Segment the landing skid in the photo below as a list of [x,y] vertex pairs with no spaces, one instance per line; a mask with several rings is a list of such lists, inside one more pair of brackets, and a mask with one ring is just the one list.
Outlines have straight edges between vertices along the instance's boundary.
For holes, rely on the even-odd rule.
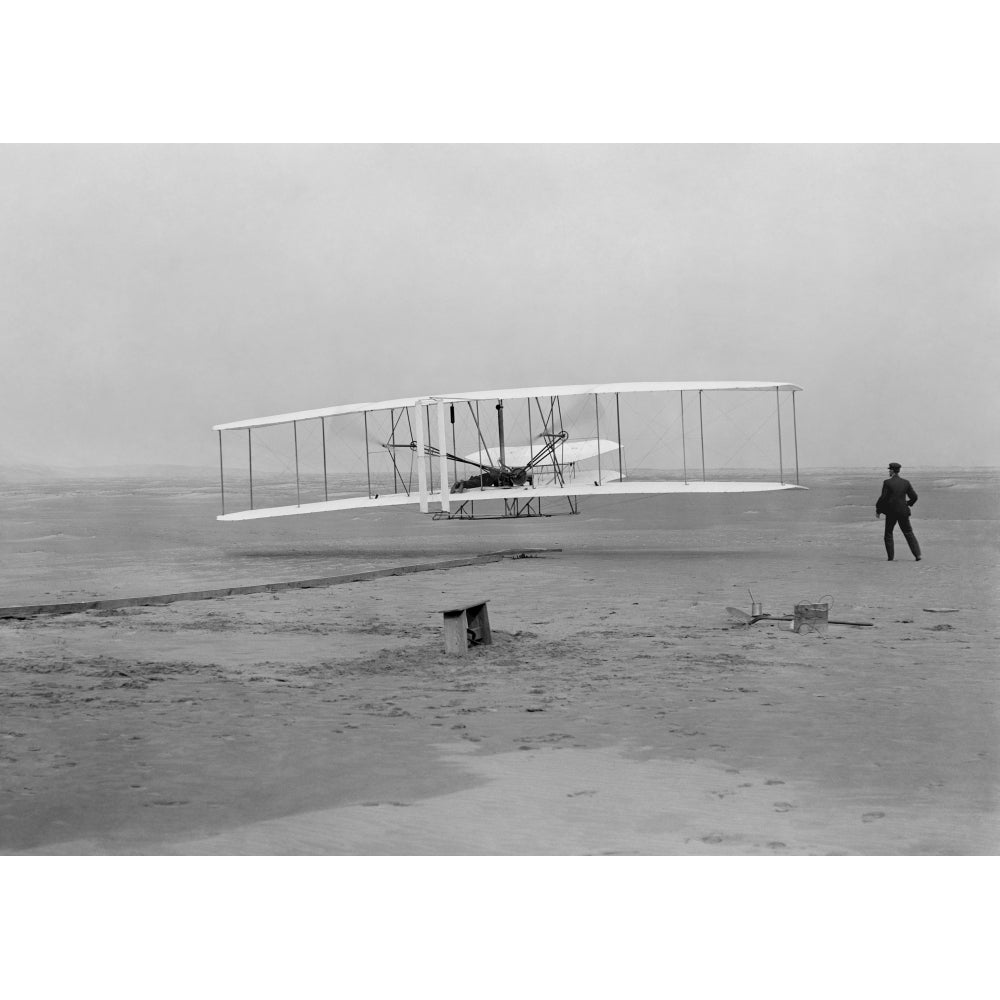
[[543,512],[541,498],[524,500],[504,499],[504,514],[476,514],[474,508],[475,500],[462,501],[453,512],[437,511],[432,514],[434,520],[508,519],[530,517],[549,517],[564,514],[574,515],[579,513],[578,497],[566,497],[569,510],[563,511]]

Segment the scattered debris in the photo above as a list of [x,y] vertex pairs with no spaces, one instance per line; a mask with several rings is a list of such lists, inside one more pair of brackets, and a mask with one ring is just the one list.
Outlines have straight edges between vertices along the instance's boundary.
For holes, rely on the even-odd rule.
[[738,621],[748,627],[760,620],[766,619],[772,617],[768,614],[758,613],[752,615],[732,607],[726,607],[727,612]]
[[[875,627],[873,622],[852,621],[828,619],[828,624],[861,627]],[[790,621],[795,622],[792,616],[787,617],[771,617],[770,620],[775,622],[782,621]]]
[[828,614],[834,600],[828,595],[823,595],[830,599],[817,602],[797,602],[794,607],[794,613],[792,631],[800,633],[804,630],[811,630],[821,634],[827,634],[829,622]]
[[[795,622],[795,617],[790,615],[786,616],[774,615],[767,613],[756,616],[752,616],[737,608],[727,607],[727,611],[736,621],[749,627],[760,621],[767,623],[776,623]],[[840,620],[828,619],[827,624],[858,627],[874,627],[874,622]]]

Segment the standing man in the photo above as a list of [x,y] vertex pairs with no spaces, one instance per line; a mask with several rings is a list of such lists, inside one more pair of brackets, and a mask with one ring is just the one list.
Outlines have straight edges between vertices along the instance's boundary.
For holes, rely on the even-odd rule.
[[898,523],[916,561],[921,561],[921,550],[910,524],[910,507],[917,502],[918,497],[910,482],[899,475],[901,464],[894,462],[888,465],[890,477],[883,482],[882,491],[876,506],[876,518],[884,513],[886,517],[884,539],[888,560],[894,560],[894,547],[893,530]]

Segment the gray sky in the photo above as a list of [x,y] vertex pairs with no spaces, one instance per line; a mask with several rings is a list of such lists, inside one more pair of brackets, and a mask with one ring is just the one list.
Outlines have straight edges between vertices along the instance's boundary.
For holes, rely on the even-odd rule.
[[803,466],[906,467],[1000,465],[997,392],[1000,374],[1000,146],[617,145],[489,146],[22,146],[0,146],[0,321],[5,359],[0,376],[0,463],[211,465],[218,454],[211,424],[290,410],[435,392],[615,380],[753,379],[798,381],[799,446]]

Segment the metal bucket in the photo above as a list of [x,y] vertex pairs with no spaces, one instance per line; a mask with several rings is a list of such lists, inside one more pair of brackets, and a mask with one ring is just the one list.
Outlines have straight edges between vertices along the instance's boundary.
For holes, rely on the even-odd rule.
[[793,631],[798,633],[811,630],[823,635],[828,634],[828,621],[829,603],[797,603],[794,607]]

